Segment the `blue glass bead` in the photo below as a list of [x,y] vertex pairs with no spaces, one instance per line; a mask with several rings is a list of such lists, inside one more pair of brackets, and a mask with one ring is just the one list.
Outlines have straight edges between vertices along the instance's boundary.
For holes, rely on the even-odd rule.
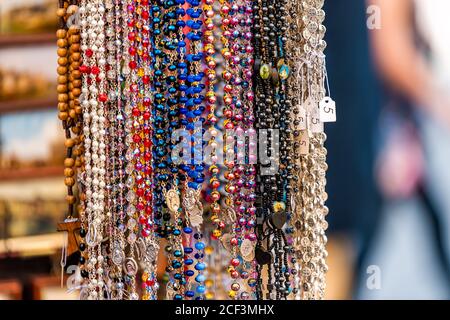
[[174,300],[182,300],[183,298],[181,294],[178,294],[174,295]]
[[196,288],[196,292],[200,294],[204,294],[206,290],[206,287],[202,285],[201,285]]
[[181,235],[181,230],[177,229],[176,228],[173,232],[174,235],[177,236]]
[[195,248],[198,250],[203,250],[205,248],[205,244],[202,242],[198,242],[195,244]]
[[185,293],[186,297],[187,297],[191,298],[195,296],[195,292],[193,291],[186,291]]
[[193,248],[189,247],[185,247],[184,250],[185,253],[188,254],[192,253],[193,252]]
[[198,189],[198,183],[192,182],[188,182],[188,186],[191,188],[196,189]]
[[178,273],[177,273],[175,274],[174,275],[174,279],[178,280],[182,279],[182,274]]
[[205,281],[206,279],[206,277],[202,274],[200,274],[196,276],[195,280],[200,283]]
[[181,267],[182,266],[180,262],[176,260],[172,261],[172,267],[176,269]]
[[204,182],[204,178],[200,177],[196,178],[195,180],[198,184],[202,184]]
[[182,256],[183,254],[184,253],[180,251],[182,250],[175,250],[173,253],[174,256],[178,258]]
[[200,262],[196,264],[195,267],[196,270],[201,271],[205,269],[206,268],[206,264],[202,262]]
[[192,228],[188,227],[186,227],[182,230],[187,234],[191,234],[193,232]]
[[[193,263],[193,259],[186,259],[185,261],[185,265],[192,265]],[[192,270],[192,276],[194,272]]]
[[192,270],[186,270],[185,273],[186,276],[190,277],[194,275],[196,273]]

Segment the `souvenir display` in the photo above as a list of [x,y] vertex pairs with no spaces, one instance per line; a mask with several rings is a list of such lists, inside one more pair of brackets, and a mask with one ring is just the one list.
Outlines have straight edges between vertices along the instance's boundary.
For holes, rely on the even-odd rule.
[[[324,123],[336,121],[336,107],[329,95],[325,58],[324,0],[60,0],[57,14],[60,20],[58,33],[58,110],[66,135],[65,180],[68,206],[67,219],[59,225],[59,230],[70,234],[63,253],[62,268],[66,256],[79,249],[80,298],[94,300],[112,299],[119,300],[196,300],[225,298],[240,300],[323,299],[325,290],[326,258],[326,157]],[[72,236],[78,230],[80,237]]]

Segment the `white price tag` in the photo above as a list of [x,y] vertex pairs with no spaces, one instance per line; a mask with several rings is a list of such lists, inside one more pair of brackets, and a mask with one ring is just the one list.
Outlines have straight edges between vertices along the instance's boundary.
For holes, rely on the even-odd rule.
[[307,129],[307,116],[305,107],[301,106],[300,105],[298,116],[297,114],[298,125],[295,127],[299,130],[303,130]]
[[324,97],[319,104],[320,114],[320,120],[323,122],[336,122],[336,104],[334,100],[333,102],[333,99],[329,97]]
[[324,131],[324,124],[320,119],[319,105],[316,103],[311,99],[310,98],[307,102],[308,118],[308,129],[313,133],[320,133]]
[[303,130],[300,132],[299,143],[299,149],[300,155],[308,155],[309,153],[309,137],[308,130]]

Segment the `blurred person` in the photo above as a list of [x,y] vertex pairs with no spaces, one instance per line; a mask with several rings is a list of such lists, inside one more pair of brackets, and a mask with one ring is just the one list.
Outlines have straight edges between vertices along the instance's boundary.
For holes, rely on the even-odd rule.
[[327,248],[329,252],[329,271],[327,279],[327,299],[352,299],[353,285],[359,281],[355,276],[361,274],[361,263],[372,244],[380,217],[381,204],[373,174],[376,148],[374,138],[380,107],[380,90],[370,55],[368,32],[366,26],[365,0],[331,0],[325,2],[326,19],[324,24],[327,28],[326,39],[328,45],[325,52],[327,56],[327,71],[329,78],[332,98],[337,102],[337,122],[326,126],[329,169],[327,179],[327,189],[329,196],[327,203],[331,211],[327,218],[329,225],[329,244]]
[[377,5],[381,13],[381,28],[370,32],[375,60],[390,97],[382,130],[386,140],[377,165],[378,181],[386,201],[385,215],[376,246],[365,264],[375,262],[382,271],[384,281],[382,290],[372,292],[360,285],[360,298],[422,298],[447,299],[450,295],[450,266],[449,261],[450,229],[450,172],[446,167],[450,160],[450,47],[448,40],[450,35],[450,23],[446,16],[450,9],[450,2],[446,0],[368,0],[369,5]]

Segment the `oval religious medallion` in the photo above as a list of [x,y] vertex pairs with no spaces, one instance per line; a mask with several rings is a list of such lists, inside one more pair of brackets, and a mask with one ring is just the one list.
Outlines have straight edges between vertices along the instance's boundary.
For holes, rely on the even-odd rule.
[[177,190],[173,189],[171,189],[165,193],[165,198],[168,209],[172,212],[176,212],[179,210],[180,206],[180,199]]
[[251,261],[255,258],[254,250],[253,242],[248,239],[244,239],[241,244],[240,249],[241,254],[243,259],[246,261]]
[[183,206],[186,211],[192,210],[196,204],[197,200],[197,192],[195,189],[191,188],[187,188],[183,195]]
[[134,258],[127,258],[124,265],[124,270],[127,275],[133,277],[137,274],[138,269],[138,265]]
[[118,248],[115,248],[113,251],[112,256],[112,260],[115,265],[120,266],[122,265],[125,259],[125,254],[122,249]]

